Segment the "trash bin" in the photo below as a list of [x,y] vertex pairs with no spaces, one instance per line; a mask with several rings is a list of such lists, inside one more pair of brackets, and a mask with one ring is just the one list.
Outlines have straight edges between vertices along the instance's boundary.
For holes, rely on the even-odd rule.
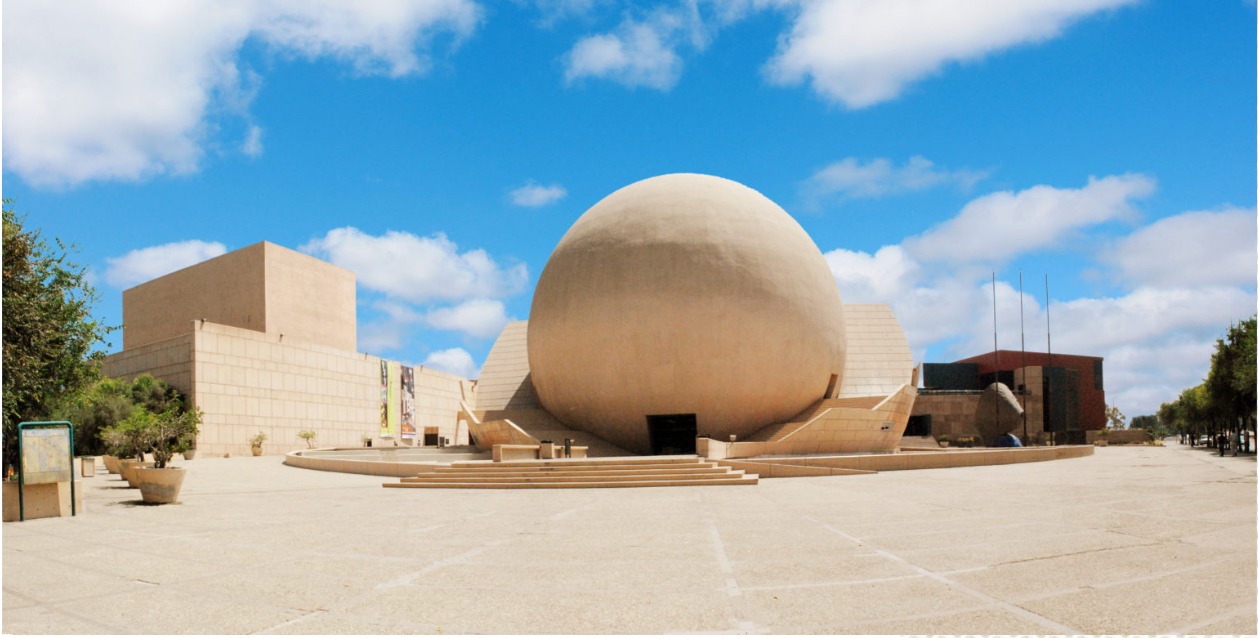
[[81,475],[84,477],[91,477],[95,475],[96,463],[96,457],[86,457],[81,457]]

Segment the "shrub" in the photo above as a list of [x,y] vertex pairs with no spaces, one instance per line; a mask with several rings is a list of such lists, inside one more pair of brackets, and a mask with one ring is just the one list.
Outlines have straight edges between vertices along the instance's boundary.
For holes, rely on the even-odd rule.
[[316,434],[314,430],[302,430],[297,434],[297,438],[302,439],[306,442],[307,448],[313,448],[316,437]]

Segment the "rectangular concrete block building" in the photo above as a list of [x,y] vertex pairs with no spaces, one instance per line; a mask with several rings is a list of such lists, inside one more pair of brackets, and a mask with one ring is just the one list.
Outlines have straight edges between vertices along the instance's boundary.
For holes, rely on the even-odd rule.
[[420,445],[448,439],[453,444],[467,442],[466,422],[460,425],[457,415],[471,388],[466,378],[415,366],[413,415],[416,437],[380,440],[382,401],[389,383],[398,395],[398,380],[382,376],[381,358],[356,352],[356,279],[352,272],[298,252],[264,241],[124,290],[124,350],[107,358],[103,370],[109,376],[128,378],[147,372],[178,387],[204,414],[197,450],[212,454],[249,454],[249,439],[260,432],[266,435],[265,453],[281,453],[305,446],[296,436],[300,430],[315,430],[319,446],[360,446],[365,434],[380,444]]

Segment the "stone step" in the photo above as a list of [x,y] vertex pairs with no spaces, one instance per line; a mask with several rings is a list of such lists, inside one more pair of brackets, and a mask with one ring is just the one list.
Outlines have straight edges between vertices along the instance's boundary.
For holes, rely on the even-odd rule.
[[589,464],[577,466],[551,464],[547,465],[536,464],[530,465],[508,465],[501,463],[485,463],[473,465],[459,464],[437,466],[434,471],[455,473],[460,472],[510,473],[517,472],[541,473],[562,472],[619,471],[667,471],[700,470],[720,467],[709,461],[698,461],[693,463],[645,464],[631,465],[615,463],[601,464]]
[[[603,457],[580,459],[559,459],[525,460],[494,462],[494,467],[527,467],[550,466],[577,467],[619,465],[633,466],[688,463],[704,462],[702,458],[696,455],[670,455],[668,456],[621,457]],[[485,461],[457,461],[450,464],[454,467],[474,467],[486,465]]]
[[694,455],[623,457],[592,459],[556,459],[501,462],[457,462],[428,469],[412,477],[401,478],[397,483],[386,483],[385,487],[505,488],[638,487],[711,485],[739,485],[756,484],[759,477],[711,462]]
[[758,475],[745,475],[740,477],[726,478],[679,479],[663,480],[602,481],[586,482],[559,482],[555,481],[537,482],[515,482],[493,481],[398,483],[385,483],[383,487],[398,488],[447,488],[470,489],[546,489],[591,488],[656,487],[739,485],[754,485],[758,483]]
[[[569,470],[530,470],[526,471],[516,470],[490,471],[484,470],[453,470],[449,468],[438,468],[420,473],[416,477],[423,478],[433,476],[479,478],[503,478],[524,477],[559,478],[573,476],[618,476],[622,475],[645,476],[686,474],[695,476],[718,475],[727,473],[729,469],[713,465],[706,467],[677,469],[665,468],[654,468],[629,470],[607,469],[594,469],[581,471]],[[400,479],[406,481],[415,480],[415,476]]]
[[549,482],[617,482],[651,480],[692,480],[719,479],[744,476],[742,469],[722,472],[699,474],[687,472],[662,474],[618,473],[596,473],[560,475],[542,474],[503,476],[486,476],[464,475],[460,473],[425,473],[417,476],[398,479],[404,483],[451,482],[470,482],[474,481],[495,482],[530,482],[534,483]]

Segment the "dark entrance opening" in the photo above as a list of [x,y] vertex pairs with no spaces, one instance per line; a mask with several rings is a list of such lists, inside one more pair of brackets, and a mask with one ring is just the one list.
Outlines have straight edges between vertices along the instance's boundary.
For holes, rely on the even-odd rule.
[[651,447],[651,453],[655,455],[694,454],[696,450],[695,441],[697,434],[697,422],[695,414],[674,414],[670,415],[646,415]]

